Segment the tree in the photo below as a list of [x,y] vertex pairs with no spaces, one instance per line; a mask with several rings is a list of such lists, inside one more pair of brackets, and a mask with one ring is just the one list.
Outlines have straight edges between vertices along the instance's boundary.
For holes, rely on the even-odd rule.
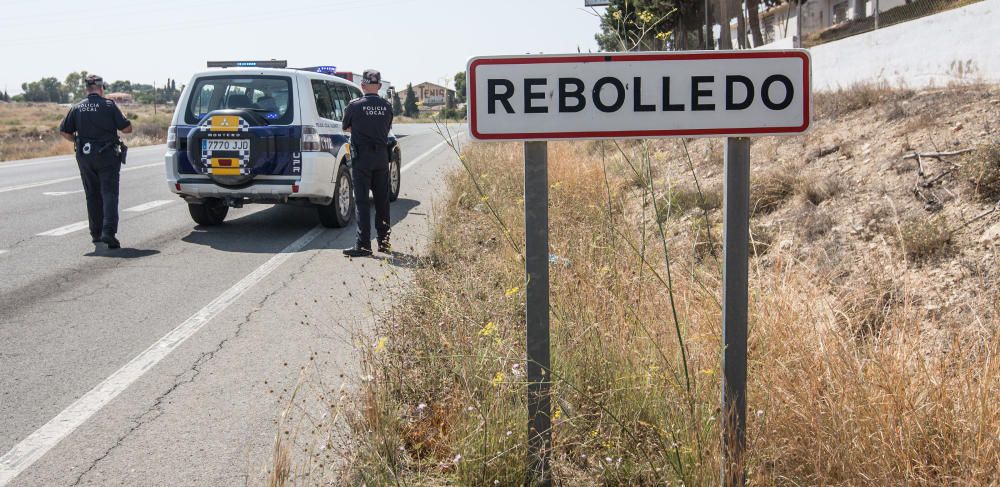
[[416,96],[411,83],[407,85],[406,95],[406,99],[404,103],[404,116],[415,118],[419,116],[419,110],[416,103]]
[[129,93],[133,92],[133,87],[131,82],[127,80],[118,80],[110,84],[109,90],[111,92],[122,92]]
[[464,103],[466,99],[466,73],[463,71],[458,73],[454,76],[455,92],[456,90],[457,99],[459,103]]
[[64,89],[65,95],[68,101],[72,101],[84,98],[86,95],[86,87],[85,82],[88,72],[86,71],[82,71],[78,72],[73,72],[67,75],[64,82]]
[[58,103],[63,102],[64,94],[64,86],[57,78],[51,77],[46,77],[38,81],[27,83],[23,83],[21,87],[23,91],[23,100],[31,102],[53,102]]
[[761,28],[759,11],[760,0],[746,0],[746,3],[748,15],[748,21],[752,36],[753,42],[753,47],[763,46],[764,42]]
[[392,97],[392,111],[394,116],[398,116],[403,113],[403,109],[401,101],[398,92],[394,90]]

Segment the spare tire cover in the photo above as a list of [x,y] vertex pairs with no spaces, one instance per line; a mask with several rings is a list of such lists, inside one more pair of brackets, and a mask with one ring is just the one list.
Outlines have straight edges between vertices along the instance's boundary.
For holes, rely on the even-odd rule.
[[[257,173],[257,166],[265,164],[274,157],[274,140],[267,130],[254,130],[253,127],[263,127],[267,125],[267,120],[253,111],[227,109],[210,112],[202,119],[194,130],[190,131],[187,142],[188,156],[192,166],[221,186],[238,187],[249,185]],[[232,141],[227,143],[221,143],[215,141]]]

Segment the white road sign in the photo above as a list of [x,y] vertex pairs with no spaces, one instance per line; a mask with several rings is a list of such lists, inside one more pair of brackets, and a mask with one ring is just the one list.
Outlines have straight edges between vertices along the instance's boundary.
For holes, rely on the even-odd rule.
[[811,115],[810,57],[807,50],[784,50],[780,51],[748,51],[628,53],[481,57],[472,58],[467,65],[470,134],[481,140],[540,140],[616,138],[757,136],[803,133],[809,128]]

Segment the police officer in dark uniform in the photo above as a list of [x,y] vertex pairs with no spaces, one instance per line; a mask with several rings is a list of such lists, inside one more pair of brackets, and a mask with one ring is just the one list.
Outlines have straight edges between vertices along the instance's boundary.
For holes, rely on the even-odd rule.
[[352,157],[352,174],[357,212],[357,241],[355,247],[342,251],[345,255],[356,257],[371,255],[370,213],[369,190],[373,195],[375,210],[375,227],[377,234],[379,252],[387,253],[392,250],[389,243],[390,229],[389,200],[389,165],[388,138],[393,117],[391,104],[377,94],[382,84],[379,71],[369,69],[364,71],[361,84],[364,96],[351,102],[345,110],[342,126],[345,132],[351,133]]
[[103,242],[111,249],[121,248],[116,236],[118,223],[119,181],[121,165],[124,161],[118,132],[132,133],[132,126],[113,101],[103,97],[105,86],[101,77],[96,75],[90,75],[85,79],[87,98],[72,107],[58,129],[63,137],[75,143],[76,158],[81,175],[86,198],[90,232],[94,243]]

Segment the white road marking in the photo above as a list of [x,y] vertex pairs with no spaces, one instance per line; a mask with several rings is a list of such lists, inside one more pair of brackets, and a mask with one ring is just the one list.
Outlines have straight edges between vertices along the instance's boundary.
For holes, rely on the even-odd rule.
[[[448,140],[444,140],[419,156],[412,160],[401,168],[401,172],[405,172],[412,167],[449,142]],[[456,140],[464,134],[464,132],[459,132],[451,137],[452,141]]]
[[88,221],[81,221],[83,222],[78,222],[37,234],[39,236],[51,236],[55,237],[62,236],[85,229],[89,227]]
[[81,190],[71,191],[49,192],[43,192],[43,195],[50,196],[61,196],[80,193],[83,193],[84,191],[82,188]]
[[[288,246],[152,345],[102,382],[81,397],[51,420],[20,442],[0,458],[0,487],[5,486],[120,394],[149,370],[255,285],[265,279],[268,275],[321,234],[325,228],[317,226]],[[406,171],[445,144],[442,142],[419,156],[400,170]]]
[[[62,178],[14,186],[0,188],[0,193],[8,192],[45,186],[70,181],[80,181],[80,175]],[[136,166],[126,167],[121,170],[122,173],[152,167],[163,167],[164,163],[161,162]]]
[[116,397],[215,317],[242,296],[245,292],[264,279],[272,272],[325,231],[322,226],[317,226],[292,243],[223,293],[77,400],[48,422],[16,445],[0,458],[0,487],[6,485]]
[[145,211],[175,202],[175,200],[155,200],[150,202],[139,205],[124,210],[122,211],[129,212],[141,212]]

